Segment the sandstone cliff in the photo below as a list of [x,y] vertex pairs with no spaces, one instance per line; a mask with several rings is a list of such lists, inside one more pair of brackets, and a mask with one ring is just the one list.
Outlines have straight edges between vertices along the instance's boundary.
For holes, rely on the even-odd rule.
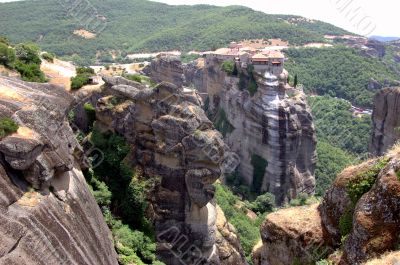
[[[159,79],[174,80],[183,74],[185,76],[184,81],[175,82],[179,85],[194,86],[201,94],[204,100],[207,111],[224,135],[224,139],[233,152],[238,154],[241,161],[238,169],[243,181],[256,192],[270,192],[275,195],[278,204],[282,204],[295,197],[300,193],[313,193],[315,184],[314,173],[316,158],[316,136],[312,117],[303,92],[290,87],[286,85],[287,72],[271,82],[264,76],[257,76],[258,91],[252,96],[246,90],[239,90],[241,79],[234,77],[228,77],[226,73],[221,70],[221,62],[216,59],[199,59],[197,62],[182,66],[175,58],[171,64],[171,59],[161,57],[153,61],[150,69],[165,69],[164,74],[160,76],[159,71],[150,71],[151,77]],[[173,67],[180,70],[172,71]],[[243,85],[248,87],[248,83]],[[174,74],[178,71],[179,75]]]
[[[261,229],[263,245],[254,252],[255,264],[292,264],[297,261],[303,264],[309,264],[327,257],[335,264],[361,264],[365,262],[369,264],[397,264],[390,261],[400,262],[398,249],[399,239],[400,217],[399,213],[400,205],[400,149],[397,145],[388,155],[365,162],[357,166],[353,166],[346,169],[339,175],[332,186],[327,192],[320,205],[306,206],[281,210],[268,216]],[[395,251],[381,257],[383,253]],[[285,259],[281,256],[286,252]]]
[[374,109],[372,118],[373,122],[373,126],[372,137],[370,145],[370,151],[372,154],[377,156],[382,155],[394,145],[400,138],[400,88],[386,88],[379,91],[376,95],[374,99]]
[[61,88],[53,85],[28,83],[0,76],[0,118],[10,117],[20,125],[18,131],[0,140],[0,264],[8,265],[15,264],[70,264],[105,265],[118,264],[117,256],[110,238],[110,233],[97,204],[90,192],[74,155],[81,153],[81,149],[66,119],[73,98]]
[[224,227],[217,228],[217,211],[214,199],[214,188],[212,184],[217,180],[226,168],[232,167],[231,153],[223,141],[220,133],[216,131],[200,106],[201,101],[195,93],[184,93],[183,89],[168,83],[162,83],[155,88],[144,88],[140,84],[120,78],[103,77],[106,85],[96,107],[97,126],[103,130],[112,130],[124,136],[131,146],[132,152],[130,162],[140,167],[148,178],[160,177],[161,181],[156,186],[150,197],[151,203],[150,212],[154,221],[156,237],[158,242],[157,253],[160,259],[169,265],[185,263],[186,264],[228,264],[222,260],[229,259],[241,260],[241,251],[232,244],[239,244],[234,240],[232,231]]

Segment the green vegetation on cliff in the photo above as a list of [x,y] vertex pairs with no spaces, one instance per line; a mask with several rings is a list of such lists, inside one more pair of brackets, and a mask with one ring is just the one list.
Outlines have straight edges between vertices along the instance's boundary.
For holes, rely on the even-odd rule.
[[[245,253],[249,260],[253,248],[260,239],[260,235],[259,228],[261,224],[265,218],[265,214],[260,215],[255,219],[251,219],[247,214],[247,208],[246,204],[242,202],[240,198],[232,193],[229,188],[221,184],[216,184],[216,193],[215,197],[218,204],[224,212],[227,219],[236,229],[242,246]],[[263,201],[262,200],[270,202],[267,198],[260,198],[259,202]],[[254,204],[255,207],[259,204]]]
[[17,123],[16,123],[10,118],[1,118],[0,121],[0,139],[4,137],[17,131],[19,127]]
[[[145,215],[145,211],[147,206],[146,195],[146,190],[151,189],[152,183],[148,180],[142,179],[140,172],[130,167],[124,160],[130,151],[130,147],[121,136],[109,132],[105,133],[100,132],[95,125],[90,137],[91,143],[97,148],[101,150],[104,157],[100,164],[97,167],[84,171],[85,177],[97,202],[101,208],[106,221],[112,232],[114,243],[122,265],[136,264],[141,265],[149,264],[156,265],[161,265],[164,263],[157,261],[155,256],[156,246],[152,228]],[[85,109],[92,109],[89,106]]]
[[298,75],[298,82],[304,85],[305,91],[316,93],[319,95],[330,95],[346,99],[359,106],[372,106],[372,100],[376,91],[368,88],[369,81],[372,79],[382,82],[386,80],[390,82],[398,79],[398,74],[381,61],[379,59],[362,56],[359,51],[352,48],[338,46],[330,48],[311,48],[289,49],[284,52],[289,59],[285,64],[285,68],[293,75]]
[[79,89],[84,86],[90,84],[90,77],[94,75],[95,75],[94,70],[91,68],[85,67],[84,67],[77,68],[77,74],[76,76],[71,78],[71,89],[75,90]]
[[[37,41],[44,50],[55,53],[60,56],[66,56],[87,65],[95,58],[97,52],[104,57],[110,58],[110,51],[117,51],[118,56],[123,57],[130,52],[168,50],[177,49],[188,51],[195,49],[206,50],[223,46],[232,41],[253,38],[280,38],[294,44],[322,41],[325,34],[346,34],[347,32],[332,25],[318,21],[309,22],[296,16],[276,15],[269,15],[240,6],[218,7],[205,5],[191,6],[170,6],[161,3],[138,0],[94,0],[90,1],[92,7],[85,10],[74,9],[69,12],[70,6],[64,7],[60,3],[49,0],[37,0],[6,3],[0,3],[0,33],[9,37],[12,42],[16,43],[28,41]],[[89,25],[86,29],[95,33],[100,33],[93,39],[85,39],[73,34],[74,30],[84,28],[70,14],[84,18],[84,22],[91,18],[95,18],[93,25]],[[94,16],[98,12],[99,20]],[[94,31],[105,28],[100,32]]]
[[7,39],[0,37],[0,65],[2,65],[9,69],[18,71],[24,81],[37,82],[46,82],[46,78],[44,74],[40,69],[41,62],[40,55],[40,51],[38,46],[34,44],[30,43],[24,43],[16,45],[15,47],[9,46]]

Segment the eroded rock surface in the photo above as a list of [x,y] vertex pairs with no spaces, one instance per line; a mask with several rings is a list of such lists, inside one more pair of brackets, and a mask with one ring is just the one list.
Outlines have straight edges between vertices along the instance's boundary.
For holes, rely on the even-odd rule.
[[131,162],[141,167],[147,177],[161,176],[161,182],[152,193],[151,200],[151,205],[158,243],[157,255],[166,263],[173,265],[183,261],[187,264],[220,264],[219,251],[217,244],[217,212],[214,200],[214,188],[212,184],[219,178],[225,168],[232,167],[228,147],[224,144],[221,134],[216,131],[200,106],[201,100],[193,93],[184,93],[183,89],[168,83],[162,83],[154,89],[122,84],[112,79],[105,79],[106,85],[103,96],[96,105],[97,126],[101,128],[115,131],[124,136],[131,145],[132,149],[132,155]]
[[400,88],[386,88],[379,91],[376,95],[374,99],[374,109],[372,118],[373,124],[372,139],[370,145],[370,152],[374,155],[378,156],[382,155],[392,147],[400,138]]
[[81,149],[66,119],[73,98],[61,88],[53,85],[28,83],[0,76],[0,118],[10,117],[20,125],[17,132],[0,140],[0,265],[41,264],[62,264],[91,265],[95,264],[114,265],[118,264],[117,256],[115,252],[108,228],[105,223],[101,212],[90,192],[74,155],[80,153]]

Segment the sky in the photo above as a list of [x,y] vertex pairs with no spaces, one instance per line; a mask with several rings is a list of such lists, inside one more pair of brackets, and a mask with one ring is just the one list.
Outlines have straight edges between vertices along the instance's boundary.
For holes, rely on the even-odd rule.
[[[179,5],[184,4],[188,5],[199,4],[205,4],[225,6],[228,5],[244,5],[257,10],[270,14],[287,14],[298,15],[327,22],[355,33],[366,36],[375,35],[400,37],[400,30],[398,17],[400,8],[400,1],[396,0],[300,0],[202,0],[152,0],[174,5]],[[9,2],[14,0],[0,0],[0,2]]]

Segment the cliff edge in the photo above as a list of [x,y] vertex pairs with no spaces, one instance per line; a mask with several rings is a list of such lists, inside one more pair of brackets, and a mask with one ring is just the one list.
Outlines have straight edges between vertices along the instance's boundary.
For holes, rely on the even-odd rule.
[[109,230],[103,219],[102,213],[90,192],[77,162],[76,155],[82,155],[82,151],[66,119],[73,97],[61,88],[53,85],[30,83],[10,78],[0,77],[0,119],[11,118],[19,127],[17,131],[0,137],[0,264],[8,265],[33,264],[54,264],[105,265],[118,264],[118,259],[114,249]]

